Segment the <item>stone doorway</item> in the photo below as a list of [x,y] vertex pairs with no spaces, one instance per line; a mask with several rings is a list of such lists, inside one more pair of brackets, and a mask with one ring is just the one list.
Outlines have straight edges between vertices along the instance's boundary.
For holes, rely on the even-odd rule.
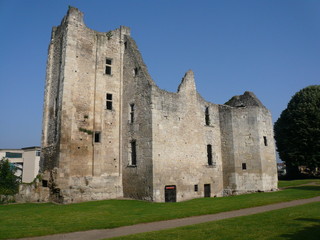
[[174,185],[169,185],[165,186],[165,202],[176,202],[176,186]]
[[204,197],[211,197],[211,188],[210,184],[204,184]]

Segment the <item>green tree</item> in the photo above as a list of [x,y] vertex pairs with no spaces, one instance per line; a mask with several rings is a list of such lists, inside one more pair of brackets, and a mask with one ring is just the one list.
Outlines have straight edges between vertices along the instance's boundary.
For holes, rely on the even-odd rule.
[[299,173],[298,168],[300,166],[305,166],[313,172],[318,167],[320,167],[320,85],[313,85],[305,88],[296,93],[289,102],[287,107],[281,114],[279,118],[275,123],[274,129],[277,149],[282,160],[286,163],[289,177],[294,177]]
[[19,182],[20,184],[20,178],[15,175],[16,169],[17,168],[13,166],[15,165],[10,164],[9,160],[5,158],[2,158],[0,161],[0,194],[3,195],[12,195],[18,192]]

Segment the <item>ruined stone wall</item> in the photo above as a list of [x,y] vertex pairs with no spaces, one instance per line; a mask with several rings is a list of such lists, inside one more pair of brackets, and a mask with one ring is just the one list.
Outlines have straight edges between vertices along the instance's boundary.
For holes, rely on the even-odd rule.
[[[87,28],[83,22],[83,14],[75,8],[69,8],[68,14],[64,19],[62,25],[67,25],[64,31],[65,43],[64,47],[65,55],[60,58],[63,67],[60,71],[63,84],[62,100],[60,104],[61,112],[60,142],[58,146],[60,154],[58,163],[54,169],[43,175],[49,180],[51,189],[59,200],[55,201],[71,202],[118,197],[122,195],[120,164],[120,144],[119,140],[120,132],[120,108],[122,73],[122,50],[123,52],[121,29],[106,33],[100,33]],[[112,94],[112,109],[106,109],[106,94]],[[106,75],[106,59],[111,59],[111,73]],[[99,141],[95,141],[95,132],[100,132]]]
[[278,181],[276,160],[275,146],[275,142],[274,137],[272,120],[271,113],[266,109],[260,109],[260,114],[259,112],[258,119],[259,127],[258,131],[261,149],[260,150],[261,159],[262,175],[262,190],[265,191],[276,190],[278,187]]
[[[224,188],[226,194],[239,193],[254,191],[263,191],[277,189],[276,178],[274,144],[272,131],[271,116],[269,112],[252,93],[247,92],[240,97],[241,101],[229,100],[228,105],[220,106],[220,118],[222,141],[223,172],[224,178]],[[270,145],[265,146],[265,141],[269,141]]]
[[[158,88],[149,75],[135,42],[131,39],[129,28],[124,27],[104,33],[95,31],[86,27],[83,21],[83,15],[78,9],[70,7],[60,26],[53,29],[49,50],[44,108],[41,169],[44,182],[49,188],[40,192],[50,192],[49,200],[64,203],[113,198],[122,196],[163,202],[165,198],[165,185],[176,185],[177,201],[201,197],[205,195],[205,185],[210,184],[210,196],[220,196],[225,193],[265,190],[276,188],[276,176],[274,146],[271,117],[269,112],[252,93],[234,97],[225,105],[218,105],[207,102],[197,93],[192,70],[187,72],[180,85],[177,93],[170,93]],[[43,194],[39,194],[42,199],[46,199]]]
[[42,132],[42,146],[40,166],[40,171],[50,170],[58,166],[59,156],[60,127],[61,113],[61,107],[64,79],[64,75],[63,75],[66,41],[66,24],[64,19],[59,27],[53,27],[48,52],[48,56],[46,74],[46,83],[44,97],[43,125]]
[[[152,126],[151,103],[151,89],[154,84],[150,77],[146,66],[143,61],[138,49],[133,39],[128,36],[125,37],[124,72],[123,97],[122,113],[123,117],[122,127],[123,137],[123,161],[122,165],[123,171],[123,186],[124,196],[138,199],[153,200],[152,191],[153,187],[152,152]],[[136,164],[132,163],[132,142],[135,141],[136,147]]]
[[[177,201],[181,201],[194,198],[204,197],[204,184],[210,184],[211,190],[211,196],[221,196],[223,186],[222,177],[222,167],[221,150],[219,118],[218,106],[214,104],[204,101],[197,92],[195,86],[193,72],[189,71],[185,76],[179,88],[178,93],[170,93],[160,89],[154,88],[152,99],[153,153],[153,171],[154,181],[153,186],[154,201],[162,202],[165,201],[165,185],[175,185],[177,190]],[[212,145],[212,165],[208,165],[207,145]],[[210,124],[206,127],[205,116],[205,108],[209,107]],[[198,190],[195,192],[195,185],[198,185]]]

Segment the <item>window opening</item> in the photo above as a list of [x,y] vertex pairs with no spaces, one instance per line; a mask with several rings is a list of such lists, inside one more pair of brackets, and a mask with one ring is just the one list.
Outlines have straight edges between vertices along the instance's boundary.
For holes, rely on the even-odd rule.
[[198,190],[198,185],[194,185],[194,191],[197,192]]
[[133,123],[134,121],[134,115],[135,105],[134,104],[130,104],[130,122]]
[[262,137],[264,138],[264,145],[267,146],[268,146],[267,139],[267,137],[266,136]]
[[205,112],[205,122],[208,127],[210,124],[210,118],[209,111],[209,107],[206,107]]
[[246,170],[247,168],[246,163],[242,163],[242,170]]
[[207,155],[208,165],[211,165],[209,166],[213,165],[212,158],[212,145],[208,144],[210,145],[207,145]]
[[10,152],[6,152],[5,155],[6,158],[22,158],[22,153]]
[[126,50],[127,48],[127,40],[125,43],[124,41],[124,46]]
[[101,139],[101,133],[99,132],[95,132],[94,135],[94,142],[96,143],[100,143]]
[[36,156],[40,156],[40,150],[37,150],[36,152]]
[[48,187],[48,181],[46,180],[42,180],[42,187]]
[[138,74],[138,68],[136,68],[138,67],[134,68],[134,76],[137,76]]
[[112,94],[108,93],[106,95],[106,107],[108,110],[112,110]]
[[131,165],[134,165],[135,166],[137,162],[136,153],[136,141],[134,140],[132,141],[131,142]]
[[112,71],[111,72],[112,59],[107,58],[106,61],[105,70],[105,74],[110,75],[111,75]]

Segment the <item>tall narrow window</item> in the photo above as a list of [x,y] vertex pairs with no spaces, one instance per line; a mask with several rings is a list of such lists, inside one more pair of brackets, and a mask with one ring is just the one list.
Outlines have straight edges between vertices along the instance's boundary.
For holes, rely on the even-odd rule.
[[108,93],[106,95],[106,107],[108,110],[112,110],[112,94]]
[[134,115],[135,105],[134,104],[130,104],[130,123],[133,123],[134,121]]
[[137,67],[133,69],[135,70],[133,72],[135,77],[136,76],[137,76],[139,71]]
[[246,163],[242,163],[242,169],[245,170],[247,169]]
[[207,145],[207,155],[208,165],[211,165],[209,166],[213,165],[212,158],[212,145],[208,144],[210,145]]
[[264,138],[264,145],[267,146],[268,146],[267,139],[267,137],[266,136],[262,137]]
[[136,166],[137,162],[136,151],[136,141],[134,140],[132,141],[131,142],[131,165]]
[[112,63],[112,59],[107,58],[106,60],[105,69],[105,74],[110,75],[112,74],[111,67]]
[[209,107],[206,107],[205,112],[205,123],[208,127],[210,124],[210,118],[209,111]]
[[99,132],[94,132],[94,142],[96,143],[100,143],[101,139],[101,133]]

